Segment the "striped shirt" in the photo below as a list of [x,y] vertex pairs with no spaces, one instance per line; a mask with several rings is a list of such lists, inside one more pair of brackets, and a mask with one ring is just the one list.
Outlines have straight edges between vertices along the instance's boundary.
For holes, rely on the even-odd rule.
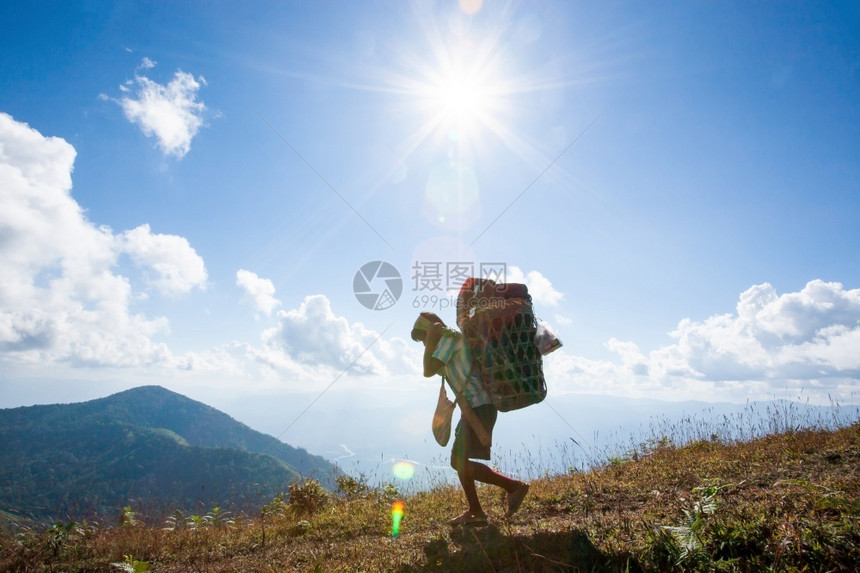
[[492,403],[490,396],[485,389],[482,381],[477,372],[473,370],[471,353],[462,334],[449,329],[445,329],[436,348],[433,353],[433,357],[441,361],[444,365],[443,371],[454,391],[464,397],[473,408]]

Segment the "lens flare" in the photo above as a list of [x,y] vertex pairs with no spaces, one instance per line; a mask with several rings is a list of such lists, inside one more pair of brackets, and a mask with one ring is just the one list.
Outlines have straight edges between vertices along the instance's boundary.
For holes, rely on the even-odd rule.
[[399,479],[406,481],[410,480],[414,476],[415,472],[415,467],[412,463],[405,461],[401,461],[394,464],[392,470],[392,474]]
[[442,222],[449,221],[467,226],[480,215],[480,193],[477,175],[471,167],[462,163],[451,161],[444,161],[431,168],[428,181],[425,188],[424,214],[431,220]]
[[400,525],[403,515],[404,503],[401,501],[397,501],[393,503],[392,514],[392,536],[396,539],[399,535],[400,529]]
[[466,14],[470,15],[474,15],[481,11],[483,4],[483,0],[459,0],[459,5],[461,10]]

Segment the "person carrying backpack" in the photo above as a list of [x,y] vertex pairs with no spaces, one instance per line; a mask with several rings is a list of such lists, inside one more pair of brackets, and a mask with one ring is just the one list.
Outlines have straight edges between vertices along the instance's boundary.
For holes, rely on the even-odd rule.
[[428,378],[438,374],[447,380],[456,397],[456,402],[461,411],[461,417],[455,430],[455,439],[452,447],[451,466],[456,470],[469,506],[463,514],[451,520],[451,525],[486,524],[487,517],[481,506],[475,485],[476,481],[497,486],[507,491],[507,517],[511,516],[519,509],[530,485],[504,475],[473,459],[489,460],[491,456],[491,439],[498,412],[473,366],[471,353],[462,334],[447,327],[440,317],[430,312],[422,312],[414,324],[411,334],[412,339],[424,343],[423,373]]

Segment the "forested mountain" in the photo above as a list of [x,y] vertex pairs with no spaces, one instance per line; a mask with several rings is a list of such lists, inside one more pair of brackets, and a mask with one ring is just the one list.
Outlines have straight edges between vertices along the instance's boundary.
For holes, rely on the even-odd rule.
[[329,461],[255,431],[214,408],[157,386],[145,386],[83,403],[26,407],[0,410],[0,510],[39,519],[115,514],[128,504],[145,506],[149,513],[207,510],[214,506],[251,512],[301,477],[311,477],[331,486],[337,470]]

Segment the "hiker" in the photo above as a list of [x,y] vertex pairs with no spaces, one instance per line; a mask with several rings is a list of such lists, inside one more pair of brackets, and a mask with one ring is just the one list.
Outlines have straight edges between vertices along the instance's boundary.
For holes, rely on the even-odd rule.
[[470,507],[463,514],[450,521],[451,525],[483,524],[487,522],[487,517],[482,508],[477,493],[475,481],[499,486],[507,492],[507,517],[513,515],[519,508],[529,488],[528,484],[508,477],[473,459],[489,460],[491,453],[491,438],[498,411],[484,388],[481,378],[473,369],[471,353],[462,334],[446,327],[445,323],[435,313],[423,312],[416,321],[411,334],[413,340],[423,342],[425,347],[423,363],[424,377],[431,377],[438,374],[445,376],[454,393],[462,414],[456,427],[450,465],[456,470]]

